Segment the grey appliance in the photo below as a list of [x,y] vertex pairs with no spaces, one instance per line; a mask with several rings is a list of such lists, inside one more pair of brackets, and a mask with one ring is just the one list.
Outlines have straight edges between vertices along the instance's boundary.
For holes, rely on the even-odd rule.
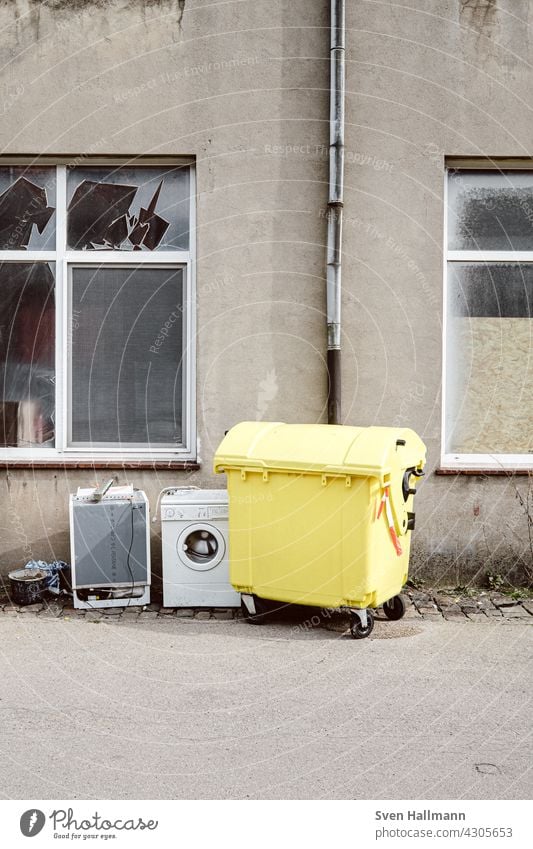
[[109,483],[100,489],[78,489],[77,493],[70,496],[70,526],[72,581],[74,607],[85,609],[119,606],[143,605],[149,603],[151,578],[150,559],[149,504],[145,493],[132,487],[115,487]]

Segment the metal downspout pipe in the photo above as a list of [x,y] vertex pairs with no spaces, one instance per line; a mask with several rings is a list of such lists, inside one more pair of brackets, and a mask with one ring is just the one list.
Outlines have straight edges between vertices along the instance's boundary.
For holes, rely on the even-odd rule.
[[329,173],[327,247],[326,266],[327,288],[327,322],[328,424],[337,424],[341,422],[341,259],[344,169],[344,113],[345,91],[345,0],[331,0],[330,15],[330,106]]

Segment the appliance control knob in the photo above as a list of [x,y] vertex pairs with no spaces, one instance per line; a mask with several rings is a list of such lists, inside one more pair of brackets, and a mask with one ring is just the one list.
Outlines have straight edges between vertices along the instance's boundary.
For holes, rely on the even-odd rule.
[[165,518],[170,519],[174,517],[175,513],[174,509],[170,508],[167,508],[165,511]]

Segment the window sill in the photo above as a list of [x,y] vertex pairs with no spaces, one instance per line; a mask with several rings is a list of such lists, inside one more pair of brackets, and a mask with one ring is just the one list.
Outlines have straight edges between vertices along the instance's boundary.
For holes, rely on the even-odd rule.
[[503,476],[528,475],[533,474],[533,468],[517,468],[495,469],[453,468],[444,468],[440,467],[435,469],[435,474],[439,476],[464,475],[471,476]]
[[1,459],[0,464],[0,469],[46,469],[50,470],[83,469],[142,470],[160,471],[164,470],[179,471],[198,471],[201,467],[199,462],[191,460],[143,460],[107,461],[95,459],[91,460],[73,460],[57,459],[41,461],[42,460]]
[[444,475],[456,475],[460,474],[486,476],[498,475],[502,476],[517,475],[526,475],[533,472],[533,453],[498,454],[478,453],[480,454],[454,453],[441,454],[440,465],[436,473]]

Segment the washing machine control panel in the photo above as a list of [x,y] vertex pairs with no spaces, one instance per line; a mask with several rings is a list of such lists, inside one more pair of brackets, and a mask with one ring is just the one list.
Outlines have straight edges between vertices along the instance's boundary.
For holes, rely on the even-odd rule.
[[228,519],[228,505],[184,505],[170,506],[164,505],[162,509],[162,518],[166,520],[173,520],[177,521],[190,520],[213,520]]

